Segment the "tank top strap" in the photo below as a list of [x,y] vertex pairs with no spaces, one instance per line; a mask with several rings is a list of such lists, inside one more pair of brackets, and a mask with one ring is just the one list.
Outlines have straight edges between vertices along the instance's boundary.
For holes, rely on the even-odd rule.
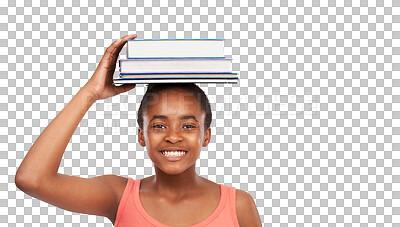
[[229,203],[228,207],[229,206],[232,219],[233,222],[236,227],[239,227],[238,216],[237,218],[236,199],[236,188],[234,187],[229,187]]
[[133,191],[134,181],[132,178],[128,177],[128,180],[122,195],[118,209],[116,217],[116,220],[114,224],[116,227],[120,225],[120,221],[125,218],[124,216],[127,208],[129,210],[132,206],[132,201],[131,199],[133,195]]
[[207,226],[211,223],[216,219],[217,219],[222,212],[228,207],[229,203],[229,194],[230,189],[229,187],[222,184],[218,184],[220,187],[221,192],[220,196],[220,200],[216,208],[211,215],[210,215],[205,219],[201,222],[191,226],[189,227],[202,227]]

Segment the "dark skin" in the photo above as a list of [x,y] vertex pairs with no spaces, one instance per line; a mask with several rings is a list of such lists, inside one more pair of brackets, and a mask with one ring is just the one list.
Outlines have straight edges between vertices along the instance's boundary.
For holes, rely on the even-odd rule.
[[[211,134],[211,129],[204,129],[204,112],[200,109],[193,109],[199,104],[192,101],[193,97],[181,91],[165,91],[166,96],[156,105],[150,105],[145,112],[143,129],[139,129],[139,142],[142,146],[146,146],[149,156],[154,163],[156,175],[141,180],[140,191],[140,198],[143,206],[148,213],[157,220],[170,226],[183,226],[192,225],[202,221],[214,211],[219,202],[220,192],[217,184],[197,175],[195,171],[195,163],[200,153],[201,148],[208,145]],[[96,101],[120,94],[134,88],[134,84],[119,86],[113,86],[112,78],[119,53],[128,39],[134,39],[137,35],[128,35],[114,42],[106,51],[94,74],[89,80],[40,135],[28,152],[17,171],[15,179],[17,187],[29,195],[60,208],[73,212],[102,216],[107,217],[114,225],[120,200],[128,179],[124,177],[113,175],[104,175],[87,179],[58,173],[58,169],[67,145],[80,121],[92,104]],[[238,220],[241,226],[261,226],[261,222],[253,199],[248,193],[238,189],[236,199]],[[189,152],[186,158],[174,163],[162,159],[158,150],[171,146],[177,146],[185,148]],[[165,212],[172,209],[181,211],[196,210],[196,214],[177,217]],[[163,115],[167,118],[150,121],[154,115]],[[197,122],[192,118],[183,120],[179,117],[188,115],[196,118]],[[184,104],[178,102],[181,96],[186,96]],[[165,126],[152,127],[154,123],[161,123]],[[193,128],[187,124],[198,126]]]
[[[155,166],[155,175],[146,179],[142,182],[140,190],[144,198],[142,201],[144,207],[149,214],[157,220],[170,226],[189,226],[200,222],[206,218],[214,211],[218,204],[220,193],[219,185],[197,175],[195,171],[195,163],[200,154],[201,148],[207,146],[210,140],[211,129],[204,129],[204,125],[205,113],[198,104],[197,100],[189,94],[183,91],[176,91],[168,90],[159,94],[157,101],[148,106],[143,116],[144,124],[142,129],[139,129],[139,142],[142,146],[146,146],[148,154]],[[160,151],[172,148],[173,147],[188,151],[184,159],[174,162],[169,161],[164,158]]]
[[[162,192],[173,200],[184,196],[194,188],[200,187],[203,181],[195,172],[195,163],[199,156],[202,147],[206,147],[210,141],[211,129],[205,129],[204,124],[205,114],[195,98],[183,91],[173,91],[169,90],[157,95],[161,97],[147,107],[143,117],[143,129],[139,129],[138,139],[141,146],[146,147],[149,155],[154,164],[156,174],[153,183],[157,192]],[[184,159],[177,162],[167,161],[159,151],[168,149],[173,147],[177,147],[188,152]]]

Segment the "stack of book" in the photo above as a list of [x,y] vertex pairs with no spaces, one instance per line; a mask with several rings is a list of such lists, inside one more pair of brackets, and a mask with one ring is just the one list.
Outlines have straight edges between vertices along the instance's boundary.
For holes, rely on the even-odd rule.
[[232,59],[224,57],[224,39],[134,39],[127,42],[127,59],[120,59],[119,63],[120,71],[120,77],[114,80],[114,84],[135,83],[238,83],[238,77],[237,73],[232,73]]

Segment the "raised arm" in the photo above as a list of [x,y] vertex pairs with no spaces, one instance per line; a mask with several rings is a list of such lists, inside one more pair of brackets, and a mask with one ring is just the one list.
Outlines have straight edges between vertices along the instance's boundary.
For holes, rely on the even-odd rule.
[[93,75],[90,79],[46,128],[41,134],[30,149],[16,172],[15,182],[18,188],[28,194],[36,198],[53,205],[69,211],[96,215],[108,217],[112,219],[115,214],[119,202],[113,186],[122,181],[111,175],[100,176],[88,179],[65,175],[58,173],[59,166],[67,145],[74,131],[81,120],[90,107],[96,100],[103,99],[125,92],[135,87],[135,84],[119,86],[113,85],[113,75],[117,58],[122,48],[128,39],[134,39],[137,35],[128,35],[116,41],[108,47],[102,59]]

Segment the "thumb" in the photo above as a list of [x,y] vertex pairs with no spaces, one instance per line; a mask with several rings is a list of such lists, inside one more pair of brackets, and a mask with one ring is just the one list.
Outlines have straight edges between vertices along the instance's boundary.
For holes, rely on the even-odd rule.
[[116,94],[118,94],[126,92],[136,87],[136,84],[124,84],[120,86],[115,86],[115,90]]

